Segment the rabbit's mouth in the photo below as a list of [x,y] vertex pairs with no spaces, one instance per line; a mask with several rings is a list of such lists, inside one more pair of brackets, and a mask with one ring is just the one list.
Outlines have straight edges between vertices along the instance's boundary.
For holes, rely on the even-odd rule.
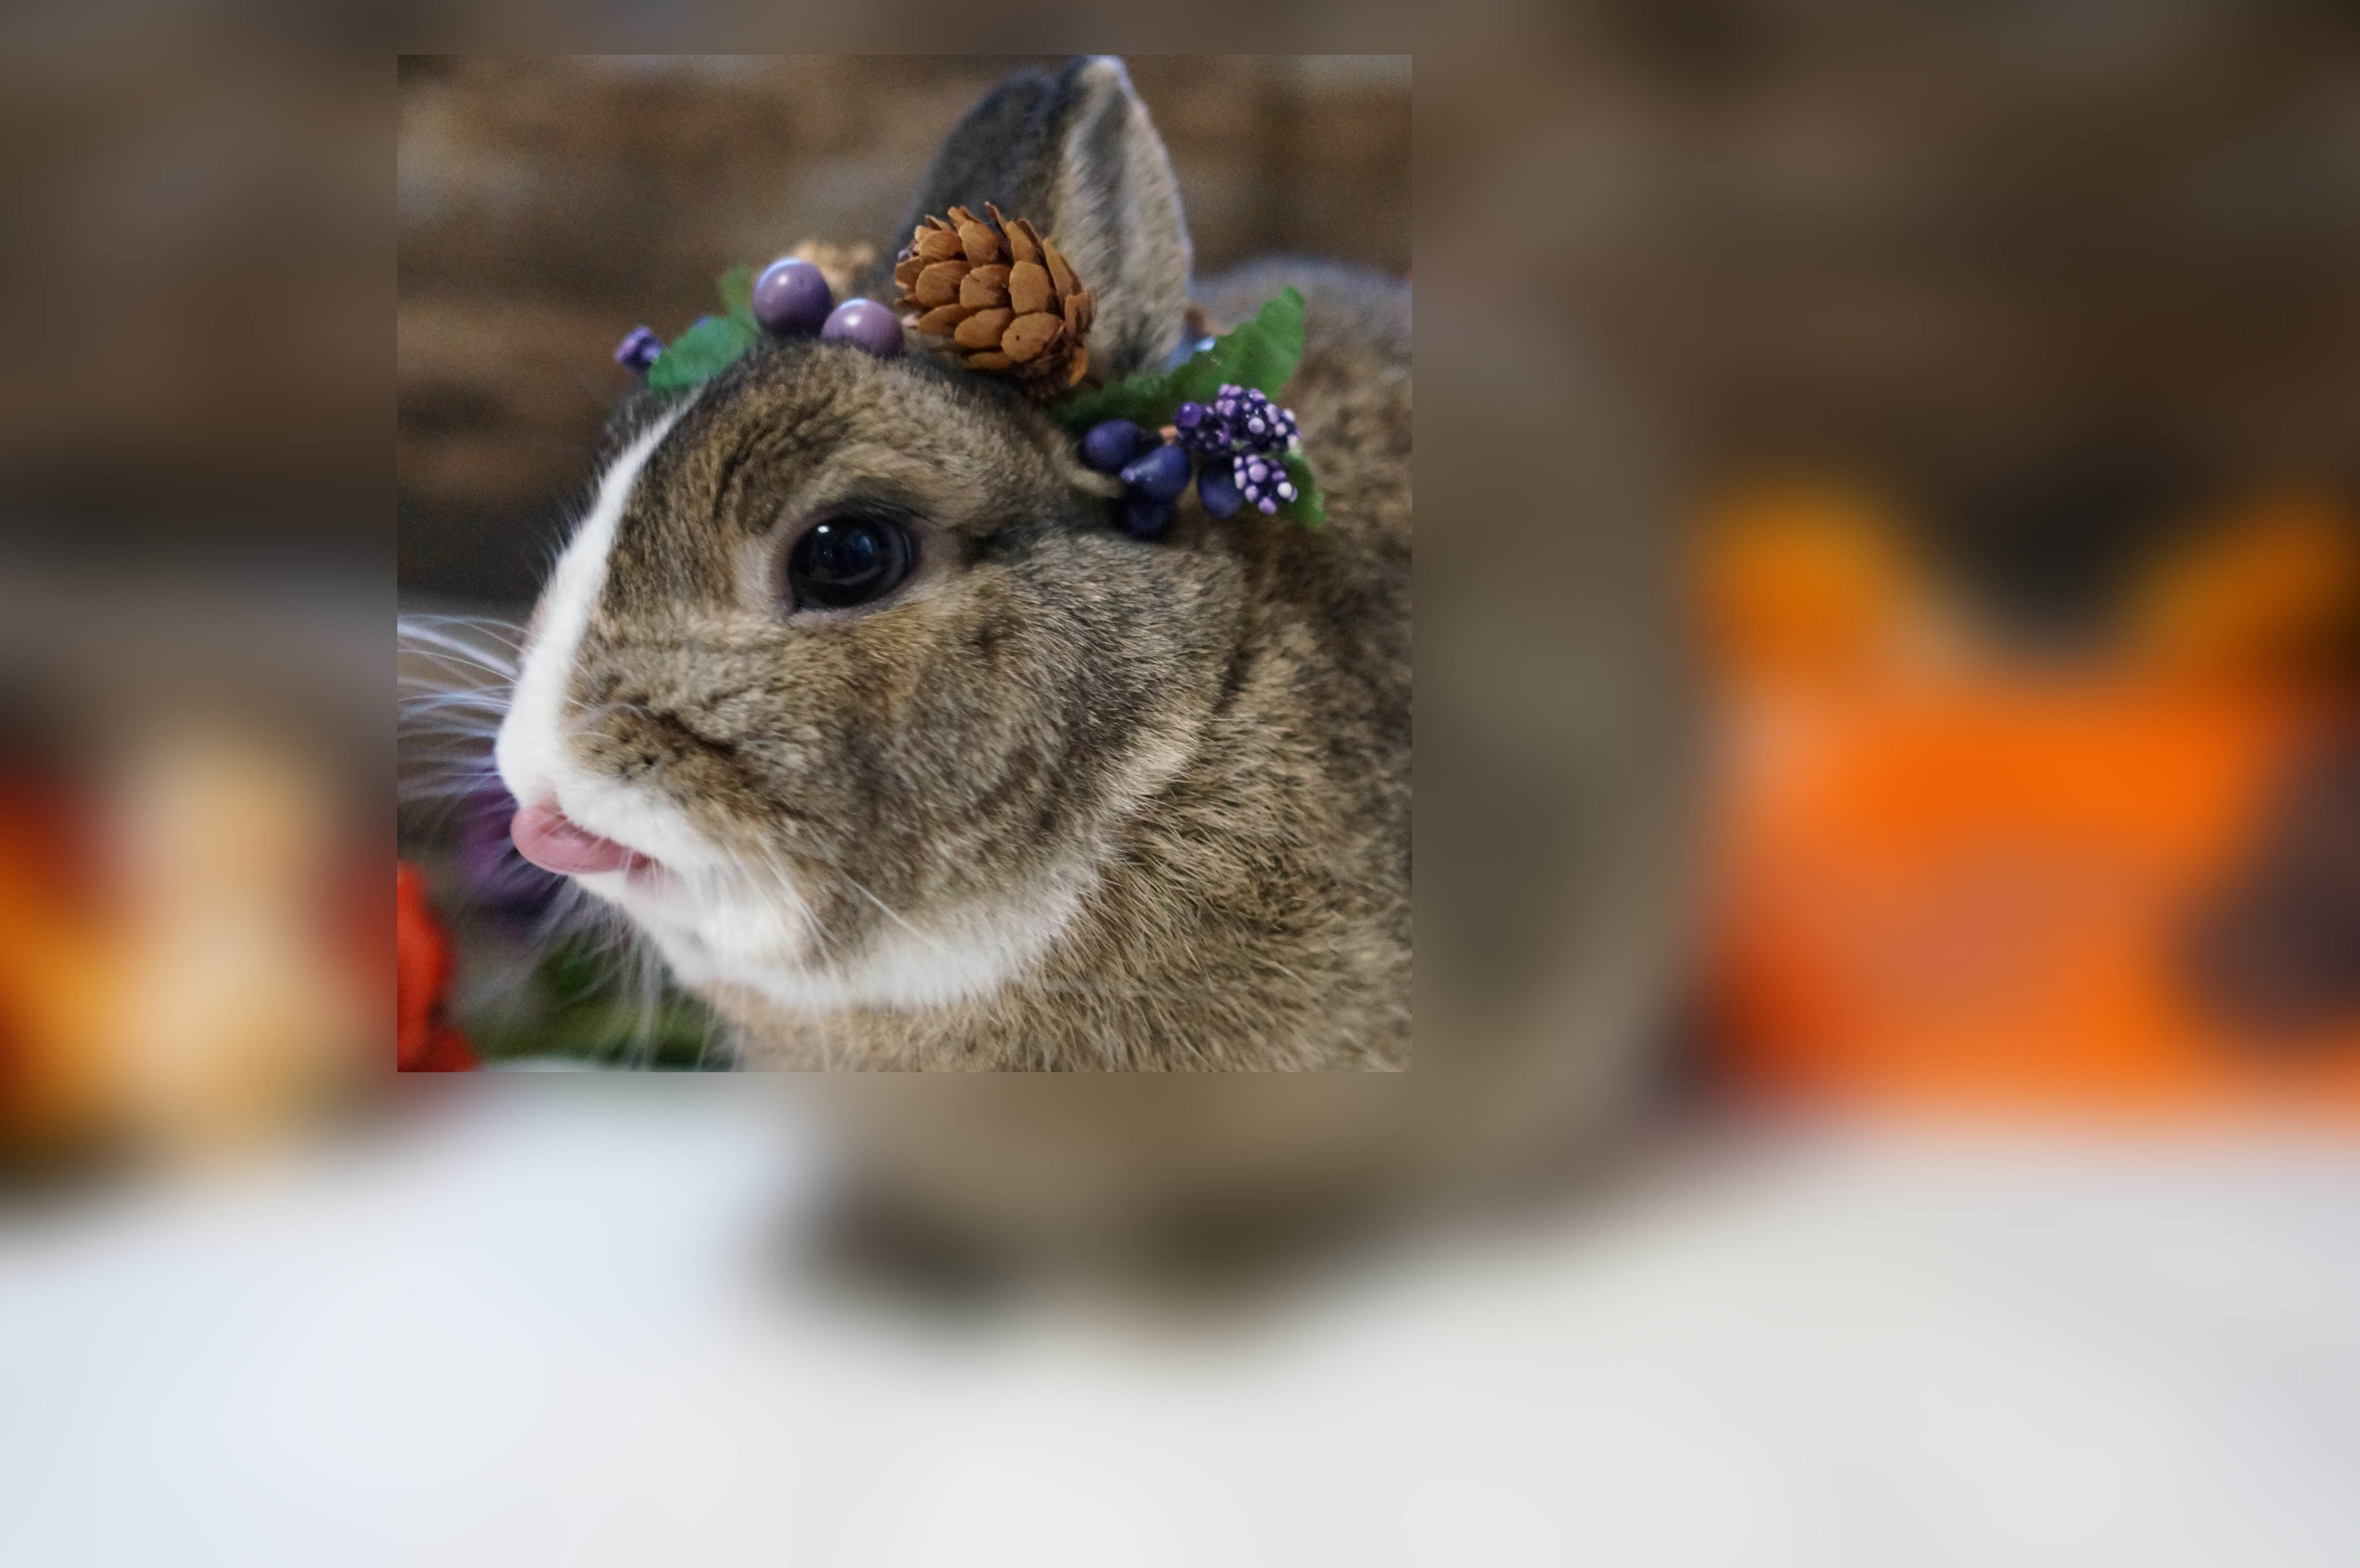
[[575,824],[553,805],[531,805],[519,811],[511,822],[510,836],[519,855],[535,866],[559,875],[584,876],[615,872],[635,872],[655,867],[651,858],[617,842],[596,835]]

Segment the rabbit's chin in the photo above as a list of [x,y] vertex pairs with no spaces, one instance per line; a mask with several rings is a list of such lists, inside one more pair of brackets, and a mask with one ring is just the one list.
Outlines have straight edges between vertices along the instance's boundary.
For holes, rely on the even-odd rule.
[[832,941],[786,888],[730,880],[616,872],[579,878],[586,887],[617,906],[650,936],[679,981],[692,988],[740,987],[790,1011],[829,1011],[851,1007],[913,1008],[953,1005],[990,996],[1038,962],[1069,924],[1083,898],[1082,877],[1055,881],[1015,898],[966,906],[954,911],[884,917],[850,950]]

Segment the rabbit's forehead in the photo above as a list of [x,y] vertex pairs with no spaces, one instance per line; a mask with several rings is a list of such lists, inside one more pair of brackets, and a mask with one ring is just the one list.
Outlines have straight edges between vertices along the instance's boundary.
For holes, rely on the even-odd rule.
[[956,390],[923,367],[878,362],[866,355],[842,353],[784,356],[709,391],[670,434],[651,462],[644,490],[744,530],[767,530],[793,503],[822,504],[874,489],[925,507],[948,527],[995,490],[1043,479],[1037,450],[1019,420],[984,398]]

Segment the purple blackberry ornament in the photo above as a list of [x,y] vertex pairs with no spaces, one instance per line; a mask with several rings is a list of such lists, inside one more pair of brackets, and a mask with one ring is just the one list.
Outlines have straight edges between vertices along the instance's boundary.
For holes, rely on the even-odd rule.
[[893,357],[903,350],[903,328],[890,308],[870,299],[856,298],[836,307],[827,316],[818,333],[823,342],[841,342],[880,357]]
[[1082,439],[1079,454],[1085,466],[1100,473],[1116,474],[1145,452],[1155,439],[1154,435],[1131,420],[1118,419],[1103,421],[1092,427]]
[[809,262],[794,258],[781,258],[766,268],[752,286],[751,307],[755,319],[765,331],[777,335],[807,335],[820,331],[834,308],[833,294],[820,268]]
[[615,362],[636,374],[643,376],[663,351],[663,341],[647,326],[641,325],[635,328],[622,339],[614,352]]
[[1229,464],[1216,461],[1207,463],[1199,472],[1197,485],[1200,501],[1207,514],[1217,518],[1226,519],[1235,515],[1244,501]]
[[1156,502],[1172,502],[1185,491],[1191,476],[1191,466],[1186,454],[1175,445],[1161,445],[1122,468],[1120,475],[1127,488],[1135,495],[1141,495]]
[[1168,532],[1175,514],[1175,503],[1167,499],[1158,500],[1133,493],[1126,501],[1121,524],[1123,530],[1132,538],[1151,541],[1160,539]]

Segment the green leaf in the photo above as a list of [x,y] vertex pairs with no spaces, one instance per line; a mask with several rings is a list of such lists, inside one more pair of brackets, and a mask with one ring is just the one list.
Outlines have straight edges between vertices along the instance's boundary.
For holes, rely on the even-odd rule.
[[675,390],[697,385],[726,369],[755,342],[759,333],[749,325],[728,316],[704,316],[667,347],[649,369],[646,386],[654,390]]
[[1295,372],[1304,347],[1304,300],[1291,285],[1262,306],[1253,320],[1225,334],[1169,374],[1142,373],[1066,401],[1057,410],[1061,422],[1081,430],[1109,419],[1126,419],[1153,429],[1167,423],[1181,401],[1208,402],[1222,384],[1252,387],[1275,398]]
[[1122,418],[1153,429],[1166,423],[1181,399],[1171,388],[1173,377],[1163,374],[1141,373],[1111,385],[1065,401],[1056,410],[1059,419],[1070,429],[1082,430],[1106,420]]
[[1278,515],[1306,528],[1317,528],[1327,518],[1324,493],[1318,485],[1306,457],[1301,452],[1290,452],[1284,455],[1284,465],[1298,492],[1297,498],[1283,506]]
[[676,390],[694,386],[718,374],[759,339],[760,332],[752,312],[752,273],[748,267],[733,267],[717,280],[717,289],[727,314],[703,317],[662,352],[647,372],[647,386],[655,390]]
[[1304,349],[1304,299],[1291,285],[1262,306],[1253,320],[1217,340],[1213,346],[1192,356],[1173,374],[1175,408],[1182,400],[1209,402],[1222,384],[1234,384],[1258,389],[1275,399],[1294,373]]
[[751,332],[759,330],[752,310],[753,275],[748,267],[738,267],[724,274],[718,281],[718,291],[729,317]]

